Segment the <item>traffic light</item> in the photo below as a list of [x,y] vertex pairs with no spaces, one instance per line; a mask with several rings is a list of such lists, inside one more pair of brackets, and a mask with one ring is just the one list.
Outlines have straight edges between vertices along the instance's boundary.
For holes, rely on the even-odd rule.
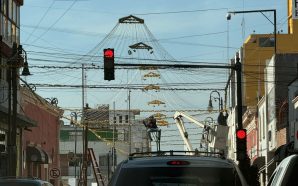
[[241,160],[245,160],[247,157],[247,136],[246,129],[237,129],[236,132],[236,145],[237,153],[236,151],[237,156],[237,160],[239,161]]
[[103,52],[104,54],[104,80],[113,80],[115,79],[114,72],[114,49],[108,48],[106,50],[105,48]]

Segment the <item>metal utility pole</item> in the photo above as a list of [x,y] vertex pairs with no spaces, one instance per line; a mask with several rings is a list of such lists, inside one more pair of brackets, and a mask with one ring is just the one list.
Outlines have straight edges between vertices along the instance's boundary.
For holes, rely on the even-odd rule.
[[88,129],[89,131],[88,126],[88,122],[85,122],[85,120],[87,112],[86,112],[88,108],[88,104],[87,103],[85,108],[83,108],[83,115],[84,119],[83,123],[85,131],[84,129],[84,158],[83,163],[84,179],[84,186],[87,186],[87,177],[88,177],[87,175],[88,171],[87,173],[88,167]]
[[129,128],[129,154],[131,154],[132,139],[132,130],[131,121],[130,114],[131,116],[130,111],[130,95],[131,91],[129,88],[128,93],[128,114]]
[[114,113],[113,120],[113,141],[112,156],[112,169],[114,173],[115,170],[115,162],[116,164],[115,159],[115,132],[116,122],[115,107],[115,102],[113,102],[113,115]]
[[84,64],[82,64],[82,114],[81,121],[84,127],[82,128],[84,129],[83,134],[84,135],[83,142],[83,162],[81,170],[81,175],[79,183],[80,186],[82,182],[83,184],[83,186],[87,186],[87,178],[88,160],[87,154],[88,152],[88,130],[87,123],[83,120],[85,120],[85,117],[87,105],[85,109],[85,77]]

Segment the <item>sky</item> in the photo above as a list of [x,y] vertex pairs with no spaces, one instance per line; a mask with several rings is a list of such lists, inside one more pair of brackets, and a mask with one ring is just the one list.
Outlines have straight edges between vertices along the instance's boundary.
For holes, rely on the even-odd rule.
[[[169,69],[152,72],[160,74],[160,78],[144,78],[148,71],[120,69],[116,69],[115,76],[115,81],[103,81],[103,69],[96,69],[91,67],[103,67],[102,52],[103,48],[115,48],[116,63],[149,63],[156,60],[160,63],[182,63],[227,65],[249,34],[254,33],[273,33],[273,26],[261,13],[232,15],[231,21],[227,21],[226,16],[228,11],[271,9],[277,9],[277,31],[287,33],[287,0],[200,0],[153,0],[149,1],[139,0],[106,1],[96,0],[25,0],[21,10],[21,43],[27,53],[31,76],[24,78],[28,83],[36,85],[36,93],[45,98],[57,98],[59,107],[65,110],[65,115],[69,115],[71,111],[77,111],[82,108],[82,88],[70,88],[65,85],[95,85],[100,88],[84,89],[84,103],[88,103],[92,108],[102,104],[110,104],[110,109],[115,102],[115,109],[138,109],[142,111],[141,117],[147,117],[157,112],[166,113],[169,122],[173,124],[173,111],[184,111],[196,116],[200,122],[211,115],[216,121],[216,116],[205,112],[212,88],[219,91],[220,97],[224,97],[223,91],[228,75],[228,70],[208,69],[179,70]],[[149,42],[153,46],[154,56],[142,51],[134,52],[131,56],[127,53],[130,44],[134,44],[139,39]],[[118,24],[118,19],[131,14],[145,20],[145,26],[128,25]],[[140,87],[151,84],[158,85],[172,90],[149,91],[142,91]],[[91,68],[84,71],[86,80],[82,81],[82,64]],[[154,105],[148,103],[153,100],[161,100],[166,104]],[[176,88],[196,88],[190,91],[174,90]],[[164,128],[165,133],[176,129],[171,126]],[[273,21],[273,13],[266,13],[267,18]],[[122,87],[121,89],[102,88],[113,86]],[[137,89],[130,89],[130,99],[128,99],[128,87]],[[44,85],[59,85],[59,88],[51,87]],[[130,57],[137,58],[133,61],[125,59]],[[149,60],[136,60],[141,57]],[[218,94],[211,94],[216,98]],[[215,108],[219,102],[214,103]]]

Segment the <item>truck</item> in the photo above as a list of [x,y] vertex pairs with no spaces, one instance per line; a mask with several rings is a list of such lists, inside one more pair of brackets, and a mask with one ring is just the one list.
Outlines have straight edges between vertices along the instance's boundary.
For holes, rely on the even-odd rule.
[[185,144],[187,149],[190,151],[194,151],[193,147],[188,137],[188,134],[184,125],[183,117],[192,123],[196,124],[198,127],[203,128],[206,132],[207,130],[207,136],[206,143],[207,141],[209,147],[220,150],[221,151],[225,151],[226,149],[226,145],[229,127],[228,129],[228,126],[220,125],[216,124],[211,126],[203,123],[197,120],[193,117],[185,113],[177,111],[174,115],[174,119],[177,126],[179,130],[181,136]]

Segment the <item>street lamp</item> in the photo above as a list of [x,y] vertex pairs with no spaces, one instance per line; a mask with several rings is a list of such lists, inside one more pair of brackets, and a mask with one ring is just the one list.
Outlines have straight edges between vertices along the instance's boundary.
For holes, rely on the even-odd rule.
[[[213,90],[210,94],[209,103],[207,109],[210,112],[214,111],[213,110],[212,98],[215,100],[213,101],[218,101],[219,103],[219,110],[218,108],[219,113],[218,120],[218,124],[223,125],[227,125],[226,121],[227,115],[226,117],[223,113],[223,101],[221,97],[219,92],[215,90]],[[218,95],[218,97],[216,97],[212,96],[212,93],[217,93]]]
[[[226,16],[227,20],[230,20],[232,15],[233,14],[237,14],[250,13],[254,13],[258,12],[262,14],[266,19],[274,25],[274,53],[275,55],[277,50],[276,48],[277,44],[276,29],[276,10],[274,9],[265,9],[261,10],[257,10],[241,11],[229,11]],[[274,14],[274,22],[273,22],[262,12],[273,12]]]
[[[209,102],[207,109],[209,112],[209,113],[212,112],[214,108],[213,109],[212,98],[213,98],[215,102],[218,101],[219,101],[219,109],[217,110],[221,111],[222,109],[222,99],[219,92],[215,90],[214,90],[210,93]],[[218,97],[216,97],[212,96],[212,93],[217,93],[218,95]]]
[[23,49],[22,45],[19,45],[18,48],[18,52],[24,59],[25,60],[23,64],[23,69],[21,75],[26,76],[31,75],[31,72],[30,74],[27,58],[27,54],[25,50]]

